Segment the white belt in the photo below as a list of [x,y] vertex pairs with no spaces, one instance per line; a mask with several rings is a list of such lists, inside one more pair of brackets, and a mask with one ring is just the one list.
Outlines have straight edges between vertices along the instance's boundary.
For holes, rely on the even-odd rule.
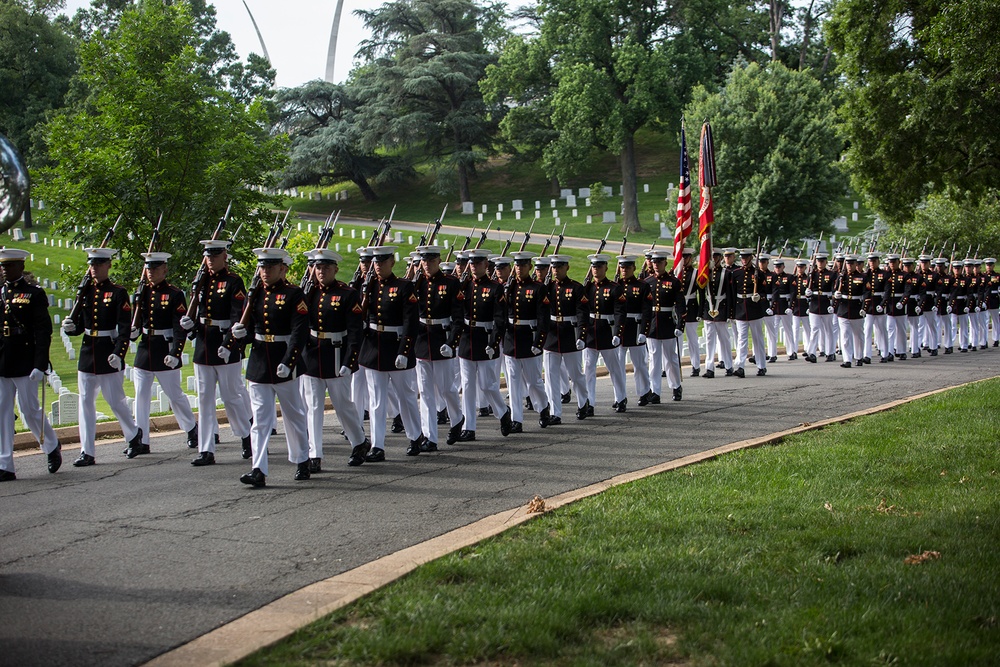
[[910,295],[909,299],[916,299],[914,300],[920,299],[920,296],[918,295]]
[[641,321],[642,315],[641,313],[626,313],[626,318],[631,319],[637,321]]
[[161,336],[165,338],[173,338],[173,329],[156,329],[144,328],[143,331],[146,335],[152,335]]
[[330,340],[335,343],[343,340],[346,334],[344,331],[336,332],[322,332],[315,330],[309,330],[312,337],[322,340]]
[[927,293],[926,291],[926,296],[937,296],[937,292],[935,291],[928,291]]
[[967,295],[960,295],[955,297],[956,300],[965,300],[968,298]]
[[989,293],[992,294],[1000,294],[1000,290],[990,290]]
[[437,325],[446,327],[450,326],[451,322],[451,318],[421,318],[420,321],[423,324],[429,326],[435,326]]
[[291,341],[292,335],[276,335],[255,333],[255,340],[262,342],[268,343],[281,342],[286,344]]
[[615,315],[609,315],[599,314],[594,316],[595,318],[606,321],[612,324],[615,320]]
[[674,307],[670,306],[653,306],[652,309],[655,312],[672,312]]
[[894,292],[892,296],[895,298],[901,298],[905,295],[902,293],[896,293]]
[[690,294],[685,296],[685,300],[688,301],[697,298],[697,294]]
[[825,296],[829,297],[832,296],[833,292],[813,291],[813,296],[819,295],[820,296]]
[[859,301],[860,301],[864,300],[864,296],[848,296],[844,297],[840,297],[844,300]]
[[514,326],[524,326],[537,327],[537,319],[522,319],[508,318],[509,323]]
[[[746,299],[752,299],[753,295],[754,294],[736,294],[737,298]],[[761,299],[763,299],[763,296],[761,296]]]
[[394,326],[382,325],[370,324],[370,328],[380,333],[392,333],[398,336],[402,335],[404,330],[404,326]]
[[577,316],[566,316],[550,315],[550,320],[559,323],[567,322],[569,323],[576,324],[577,322]]
[[469,326],[475,328],[480,328],[486,330],[491,330],[494,328],[494,324],[492,321],[488,322],[482,322],[478,321],[476,322],[472,322],[466,318],[465,323]]
[[100,330],[84,329],[83,332],[85,336],[90,337],[115,337],[117,334],[117,329],[107,330]]
[[210,326],[215,326],[221,328],[226,329],[231,327],[231,320],[222,320],[212,319],[201,317],[203,318],[199,318],[201,323]]

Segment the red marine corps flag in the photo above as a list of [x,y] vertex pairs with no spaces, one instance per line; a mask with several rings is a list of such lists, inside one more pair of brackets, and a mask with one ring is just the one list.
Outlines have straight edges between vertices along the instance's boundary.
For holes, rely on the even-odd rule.
[[714,221],[714,214],[710,188],[717,184],[715,165],[714,148],[710,123],[707,121],[703,124],[699,151],[699,177],[700,199],[699,222],[699,236],[700,248],[697,277],[697,285],[703,289],[708,283],[712,260],[712,250],[711,227]]
[[683,251],[686,238],[691,234],[692,226],[691,182],[689,164],[686,148],[686,143],[684,123],[682,118],[681,136],[680,179],[678,190],[677,220],[674,239],[674,260],[673,267],[675,275],[680,276],[683,270]]

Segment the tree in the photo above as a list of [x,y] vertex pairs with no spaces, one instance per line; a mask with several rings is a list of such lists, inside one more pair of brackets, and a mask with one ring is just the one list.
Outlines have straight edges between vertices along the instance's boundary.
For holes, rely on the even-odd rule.
[[496,5],[479,6],[470,0],[395,0],[372,10],[356,10],[373,34],[362,46],[358,54],[366,63],[356,75],[364,147],[368,150],[383,149],[404,156],[409,150],[411,162],[422,158],[447,169],[439,171],[438,191],[448,191],[451,179],[457,179],[458,192],[463,201],[471,201],[470,179],[475,177],[476,165],[492,150],[496,127],[503,113],[502,106],[486,106],[478,85],[488,65],[496,60],[487,47],[501,35],[502,10]]
[[943,256],[951,257],[953,247],[955,259],[964,259],[971,248],[973,254],[979,249],[978,258],[1000,255],[1000,190],[993,189],[985,192],[983,196],[972,197],[969,193],[953,191],[946,194],[932,193],[921,206],[915,209],[913,219],[892,228],[892,235],[887,241],[898,241],[907,238],[913,255],[927,239],[928,248],[943,249]]
[[146,250],[151,227],[163,213],[162,245],[176,256],[174,263],[181,268],[194,263],[201,253],[196,241],[212,231],[231,200],[234,219],[246,221],[247,227],[241,235],[242,246],[253,244],[258,215],[269,219],[269,208],[278,202],[262,192],[270,173],[284,166],[284,141],[269,136],[267,110],[262,102],[241,103],[228,89],[218,87],[217,67],[229,61],[211,62],[199,55],[210,34],[201,33],[185,2],[167,5],[158,0],[147,0],[126,9],[106,32],[98,31],[79,47],[80,70],[73,90],[79,91],[69,106],[46,125],[45,138],[51,166],[41,172],[37,192],[46,201],[58,227],[67,232],[75,225],[93,226],[93,232],[80,233],[81,241],[99,241],[109,220],[124,215],[115,244],[124,250],[126,260],[136,261],[137,254]]
[[317,80],[296,88],[282,90],[275,101],[281,109],[276,127],[291,137],[291,161],[283,174],[282,187],[313,185],[349,180],[357,185],[366,201],[375,201],[378,197],[368,180],[377,178],[384,182],[389,179],[400,179],[414,175],[412,169],[396,160],[361,148],[362,123],[358,118],[358,104],[348,87]]
[[[713,189],[716,237],[745,245],[753,245],[760,239],[795,239],[827,229],[834,216],[836,200],[845,192],[846,180],[837,165],[842,148],[834,123],[834,109],[829,96],[809,73],[793,71],[778,63],[765,65],[740,63],[735,65],[720,93],[710,93],[703,87],[696,88],[684,116],[696,123],[708,118],[713,128],[719,186]],[[693,163],[697,158],[698,142],[695,134],[689,141]]]
[[992,0],[891,0],[874,4],[860,0],[840,0],[827,27],[828,38],[839,59],[839,71],[846,80],[841,117],[848,144],[846,159],[853,184],[883,219],[896,224],[912,219],[916,209],[929,194],[956,191],[972,203],[986,196],[1000,181],[1000,135],[996,131],[996,119],[1000,117],[1000,58],[993,42],[1000,28],[1000,5]]

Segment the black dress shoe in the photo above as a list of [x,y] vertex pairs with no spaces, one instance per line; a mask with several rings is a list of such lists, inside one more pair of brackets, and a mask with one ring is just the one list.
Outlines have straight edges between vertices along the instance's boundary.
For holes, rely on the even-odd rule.
[[475,431],[469,430],[462,430],[458,436],[457,441],[462,442],[471,442],[476,440]]
[[490,412],[490,408],[488,407],[483,407],[479,409],[479,416],[482,417],[487,417],[491,414]]
[[127,458],[131,459],[143,454],[150,454],[150,445],[139,443],[134,445],[130,445],[125,454]]
[[945,354],[953,354],[953,347],[946,347],[944,353]]
[[198,427],[197,423],[191,430],[187,432],[187,444],[188,448],[194,449],[198,448]]
[[725,367],[725,363],[721,361],[716,363],[716,368],[720,369],[724,369]]
[[81,452],[80,456],[73,462],[73,467],[82,467],[94,465],[97,463],[94,457],[87,454]]
[[933,349],[929,351],[929,356],[934,357],[938,356],[938,351],[937,349]]
[[809,354],[807,355],[806,356],[806,360],[811,363],[817,363],[817,358],[815,354]]
[[257,488],[266,487],[266,477],[259,468],[253,468],[250,473],[246,473],[240,477],[240,482]]
[[615,413],[625,413],[627,410],[627,399],[623,399],[622,401],[618,402],[618,404],[615,408]]
[[755,355],[751,355],[747,357],[747,362],[751,364],[755,364],[756,362]]
[[758,369],[756,375],[759,376],[765,376],[767,372],[766,368],[760,368],[762,369]]
[[710,369],[706,370],[702,377],[705,379],[711,379],[715,377],[715,375],[714,370]]
[[250,459],[252,456],[252,451],[251,438],[248,434],[248,436],[242,438],[241,447],[242,445],[242,451],[241,455],[243,459]]
[[745,372],[743,368],[738,368],[734,369],[734,375],[737,377],[741,378],[745,378]]
[[595,413],[593,405],[589,403],[589,400],[588,403],[585,405],[587,416],[590,417],[594,416]]
[[921,358],[922,355],[920,351],[913,353],[911,356],[911,358]]
[[894,355],[890,353],[891,354],[887,355],[887,361],[891,363],[892,362],[894,362],[895,358],[895,356]]
[[978,348],[981,350],[983,350],[987,349],[988,346],[986,345],[982,345]]
[[858,360],[855,362],[855,366],[858,367],[862,367],[864,364],[862,360]]
[[826,358],[826,362],[832,362],[836,361],[836,355],[834,354],[828,354]]
[[546,428],[550,423],[551,419],[551,415],[550,410],[548,404],[539,415],[539,420],[538,420],[540,428]]
[[666,371],[661,371],[661,378],[666,378],[667,376],[667,375]]
[[349,466],[356,467],[361,465],[365,462],[365,458],[371,448],[371,442],[366,438],[364,442],[354,447],[349,458],[348,463]]
[[459,438],[462,432],[465,421],[464,416],[459,422],[450,428],[446,441],[448,445],[454,444]]
[[651,391],[647,391],[644,395],[639,397],[638,402],[639,407],[643,407],[649,404],[652,393]]
[[[846,368],[852,368],[852,365],[850,361],[846,361],[842,363],[841,362],[840,366]],[[860,361],[859,364],[860,366]]]
[[678,387],[673,390],[673,401],[682,401],[682,387]]
[[567,404],[570,402],[571,398],[571,391],[561,394],[561,403],[563,404]]
[[214,441],[216,445],[220,444],[220,437],[218,433],[215,433],[214,436]]
[[777,361],[777,357],[776,356],[772,356],[767,358],[767,362],[769,363],[773,363]]
[[405,452],[406,456],[418,456],[421,452],[421,445],[423,441],[424,437],[422,435],[415,440],[411,440]]
[[577,410],[576,417],[578,420],[582,420],[593,414],[592,409],[588,401],[585,405],[581,407]]
[[794,352],[790,354],[788,358],[791,361],[797,360],[797,353]]
[[212,465],[216,463],[214,453],[210,452],[201,452],[198,457],[191,461],[191,465],[198,467],[203,466]]
[[424,438],[420,445],[420,451],[423,453],[427,453],[434,452],[438,451],[438,446],[436,443],[432,442],[425,438]]
[[973,343],[968,349],[971,353],[971,351],[976,351],[977,348],[976,347]]
[[888,359],[885,357],[880,357],[880,359],[879,363],[888,363]]
[[693,368],[691,372],[691,377],[699,377],[700,375],[700,368]]
[[364,410],[363,415],[363,421],[369,421],[370,417],[369,412],[368,410]]
[[51,452],[47,455],[47,468],[49,473],[56,473],[60,468],[63,461],[61,453],[61,446],[57,445],[56,449]]
[[510,434],[512,425],[511,410],[508,408],[505,412],[500,419],[500,431],[502,436],[506,437]]
[[733,368],[728,368],[730,369],[726,369],[725,374],[726,377],[733,377],[735,372]]
[[902,354],[897,354],[896,357],[900,360],[905,360],[907,359],[907,355],[904,353],[900,353]]
[[865,357],[861,360],[866,364],[870,364],[869,365],[873,362],[872,361],[871,357]]
[[310,479],[311,474],[310,471],[310,462],[309,460],[298,463],[294,477],[294,481],[304,481]]
[[322,459],[317,457],[318,458],[310,458],[308,461],[308,469],[311,474],[317,473],[321,473],[322,469],[321,465]]
[[137,430],[136,435],[128,442],[126,447],[122,453],[127,455],[130,448],[141,443],[143,432],[141,428]]
[[384,448],[376,448],[372,447],[365,457],[365,461],[370,463],[379,462],[383,462],[386,460]]
[[437,424],[440,425],[447,424],[449,420],[447,409],[444,409],[437,412]]
[[962,353],[967,353],[968,351],[968,349],[964,348],[960,348],[959,352]]
[[1000,346],[1000,340],[993,342],[993,347],[997,347]]
[[657,405],[661,403],[661,399],[659,394],[654,393],[650,392],[649,403],[652,404]]
[[523,426],[522,422],[513,421],[511,424],[510,434],[518,434],[523,433]]
[[402,433],[405,429],[400,415],[396,415],[392,421],[391,428],[391,432],[395,434]]
[[534,409],[532,401],[530,397],[530,396],[525,398],[525,409],[533,411]]
[[0,482],[8,481],[12,481],[16,480],[16,474],[12,471],[0,470]]
[[556,416],[547,418],[547,426],[552,426],[561,425],[562,423],[561,417]]

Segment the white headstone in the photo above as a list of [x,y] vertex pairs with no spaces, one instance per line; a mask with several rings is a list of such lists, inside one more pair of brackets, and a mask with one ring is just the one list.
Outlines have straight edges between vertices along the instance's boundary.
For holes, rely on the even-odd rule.
[[488,212],[488,206],[484,204],[484,205],[481,206],[481,212],[485,214],[486,213]]
[[501,204],[498,204],[497,212],[503,212],[504,208],[504,206],[501,202]]
[[[56,305],[56,297],[52,294],[48,294],[48,298],[50,307],[55,307]],[[54,316],[58,318],[58,315]]]
[[660,222],[660,238],[672,238],[672,235],[668,229],[666,223]]
[[619,196],[624,196],[624,189],[623,185],[620,185],[619,188]]
[[343,227],[339,227],[338,229],[338,233],[340,237],[343,237],[344,235],[344,231]]
[[307,230],[310,234],[311,233],[313,232],[313,228],[312,223],[308,223],[307,226]]
[[535,209],[538,210],[541,208],[541,202],[540,200],[536,200],[535,203]]
[[564,199],[573,194],[573,190],[571,189],[561,189],[560,194],[560,198]]
[[356,238],[356,229],[351,229],[351,237],[352,239]]
[[69,360],[75,360],[75,358],[76,354],[74,349],[71,349],[67,351],[67,355]]
[[502,220],[502,212],[498,211],[496,214],[496,219],[498,220]]
[[474,213],[474,202],[462,202],[462,214],[466,215],[470,215]]
[[654,213],[654,222],[660,222],[660,214],[658,213]]
[[860,215],[856,212],[853,212],[852,215],[852,221],[857,222],[858,220],[858,215]]
[[550,208],[554,208],[553,209],[557,206],[557,200],[555,199],[551,199],[550,202]]
[[644,184],[643,187],[644,194],[649,192],[649,184]]
[[588,187],[578,189],[578,196],[582,198],[589,198],[591,195],[591,189]]
[[483,213],[479,213],[477,218],[479,222],[482,222],[483,220]]
[[569,194],[566,198],[566,205],[569,207],[575,207],[577,204],[577,199],[575,195]]
[[13,240],[18,241],[24,241],[23,230],[17,227],[12,230]]
[[842,216],[834,219],[833,224],[836,231],[840,232],[844,232],[848,231],[848,226],[846,217]]
[[553,209],[552,214],[553,212],[553,217],[558,218],[559,216],[559,212],[557,211],[559,210]]
[[588,196],[585,200],[585,206],[590,207],[591,205],[591,198]]
[[398,231],[396,231],[394,239],[395,243],[402,243],[403,241],[403,236],[402,232]]
[[515,218],[516,220],[520,220],[521,218],[521,210],[516,210],[515,213]]
[[614,223],[616,222],[616,212],[612,211],[604,211],[603,214],[603,222],[607,224]]
[[605,196],[613,196],[613,187],[609,186],[603,186],[602,191]]
[[854,201],[853,204],[853,208],[856,210],[860,209],[859,208],[859,203],[858,201]]
[[592,224],[593,218],[593,216],[591,215],[587,215],[587,221],[586,219],[587,224]]
[[511,207],[513,211],[523,211],[523,200],[519,199],[512,200],[512,207]]
[[670,182],[672,183],[668,183],[668,194],[672,191],[674,190],[674,183]]
[[195,377],[191,376],[186,379],[187,391],[192,392],[196,390],[195,381]]
[[574,208],[573,207],[571,214],[574,218],[578,216],[578,209]]

